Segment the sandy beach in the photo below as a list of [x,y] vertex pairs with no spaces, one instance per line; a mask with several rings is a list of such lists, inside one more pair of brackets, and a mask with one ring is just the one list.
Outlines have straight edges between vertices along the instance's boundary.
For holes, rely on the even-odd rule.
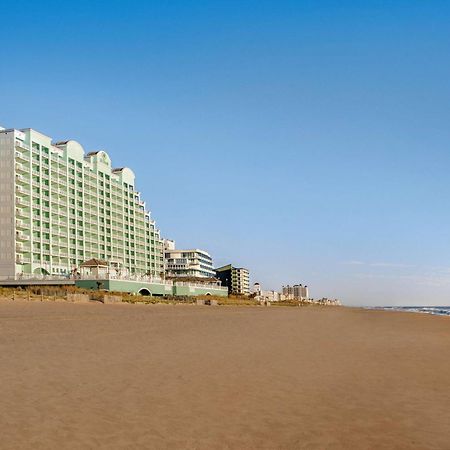
[[136,449],[140,448],[235,449],[410,449],[447,449],[450,444],[450,319],[419,314],[343,308],[219,307],[118,304],[114,305],[0,301],[0,449]]

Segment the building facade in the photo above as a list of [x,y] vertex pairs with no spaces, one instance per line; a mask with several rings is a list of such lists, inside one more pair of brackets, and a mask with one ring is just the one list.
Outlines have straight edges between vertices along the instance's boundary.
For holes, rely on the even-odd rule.
[[222,286],[226,286],[228,288],[229,294],[240,295],[250,295],[249,282],[249,271],[244,268],[238,268],[233,266],[230,264],[225,266],[215,269],[216,277],[221,280]]
[[199,249],[181,250],[175,250],[175,241],[165,240],[164,243],[165,248],[164,252],[165,258],[165,272],[167,277],[181,277],[204,278],[215,278],[215,272],[213,268],[213,262],[211,257],[208,252]]
[[53,143],[51,138],[31,129],[0,129],[0,278],[5,279],[36,275],[65,275],[73,273],[85,261],[92,258],[104,260],[116,268],[117,273],[144,274],[159,277],[164,273],[163,249],[160,234],[135,185],[135,175],[130,168],[113,168],[107,152],[99,151],[86,154],[80,144],[72,140]]
[[302,284],[298,284],[300,285],[296,285],[290,286],[291,285],[283,286],[282,289],[282,293],[285,299],[297,299],[304,300],[309,298],[309,291],[307,286],[302,286]]
[[254,295],[256,300],[270,302],[276,302],[280,300],[280,294],[277,292],[273,290],[269,291],[264,291],[261,286],[260,283],[256,282],[257,283],[254,283],[252,292]]

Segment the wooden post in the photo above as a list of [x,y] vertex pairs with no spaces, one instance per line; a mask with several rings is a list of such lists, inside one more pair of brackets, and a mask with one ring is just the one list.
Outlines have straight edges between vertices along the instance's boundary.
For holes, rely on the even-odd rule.
[[41,290],[41,303],[43,300],[43,294]]
[[28,289],[27,293],[28,291],[28,301],[30,301],[30,292]]
[[13,299],[11,300],[15,301],[15,290],[13,290]]

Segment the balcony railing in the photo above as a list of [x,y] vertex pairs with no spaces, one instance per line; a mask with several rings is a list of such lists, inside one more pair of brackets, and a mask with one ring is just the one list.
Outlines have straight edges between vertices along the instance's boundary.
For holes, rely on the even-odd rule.
[[19,174],[16,174],[16,183],[20,183],[22,185],[27,184],[25,185],[29,185],[29,178]]
[[17,219],[16,222],[16,227],[19,229],[25,229],[29,228],[30,224],[23,221],[19,219]]
[[29,162],[30,160],[30,156],[23,153],[19,151],[17,151],[16,150],[15,155],[18,161],[19,160],[26,162]]
[[30,247],[29,243],[16,242],[16,251],[21,252],[28,252],[30,251]]
[[17,192],[22,194],[25,195],[30,195],[30,190],[25,188],[26,187],[20,186],[16,186],[16,188]]
[[30,206],[30,201],[26,199],[17,197],[19,198],[16,198],[16,205],[25,207]]
[[21,141],[16,139],[15,142],[15,146],[18,147],[28,150],[30,150],[30,149],[29,145],[24,143],[24,142]]
[[[134,275],[130,274],[128,275],[107,273],[103,274],[100,273],[98,276],[94,274],[82,274],[61,276],[53,275],[20,274],[16,278],[32,281],[37,280],[57,281],[62,280],[110,280],[133,281],[154,284],[158,284],[166,286],[173,286],[174,284],[177,286],[212,289],[222,291],[228,291],[227,287],[220,286],[215,283],[200,283],[180,282],[169,280],[164,280],[158,277],[147,276],[143,275]],[[36,263],[40,263],[40,261],[35,261]],[[23,259],[27,257],[19,257]]]
[[[24,210],[20,208],[16,208],[16,217],[25,218],[29,218],[30,213],[25,211]],[[19,204],[18,200],[16,200],[16,204]],[[23,206],[25,205],[20,205]]]
[[16,234],[16,238],[17,240],[26,241],[30,239],[30,236],[20,231],[17,231]]

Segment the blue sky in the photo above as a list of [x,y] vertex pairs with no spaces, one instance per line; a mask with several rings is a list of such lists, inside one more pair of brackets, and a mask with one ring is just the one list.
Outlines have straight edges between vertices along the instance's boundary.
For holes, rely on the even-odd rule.
[[130,166],[164,236],[175,239],[179,246],[208,249],[217,264],[229,263],[250,268],[253,279],[268,289],[299,282],[310,284],[312,296],[340,297],[348,304],[450,304],[450,179],[450,109],[450,3],[442,1],[223,1],[1,2],[3,19],[0,28],[2,55],[0,62],[0,125],[7,127],[32,127],[56,139],[76,139],[88,150],[107,149],[115,166]]

